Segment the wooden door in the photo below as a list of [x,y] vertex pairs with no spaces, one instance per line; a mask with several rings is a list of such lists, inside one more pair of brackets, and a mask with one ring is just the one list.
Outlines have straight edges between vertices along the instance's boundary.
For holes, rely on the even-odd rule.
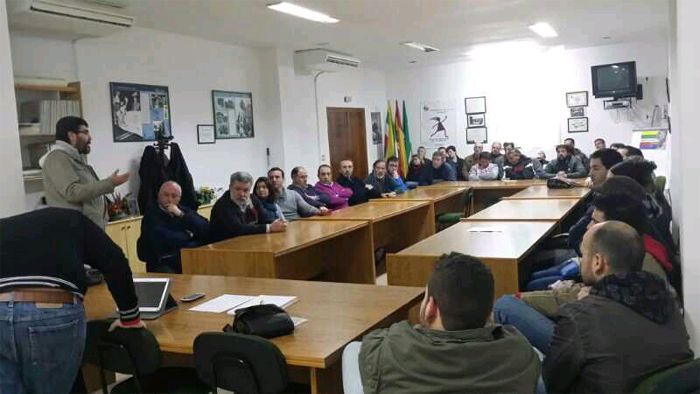
[[141,227],[141,219],[137,219],[126,223],[125,230],[127,246],[127,256],[132,272],[145,272],[146,270],[145,262],[141,261],[138,257],[137,246],[137,242],[141,233],[140,225]]
[[330,162],[336,175],[340,167],[339,163],[343,160],[350,159],[354,162],[354,168],[353,175],[364,180],[368,173],[368,161],[366,140],[365,111],[363,108],[332,108],[327,108],[328,130],[328,135],[330,150]]

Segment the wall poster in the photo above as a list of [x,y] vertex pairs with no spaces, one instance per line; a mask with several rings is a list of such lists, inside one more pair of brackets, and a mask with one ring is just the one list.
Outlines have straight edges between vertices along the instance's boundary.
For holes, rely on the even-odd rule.
[[450,140],[455,140],[456,135],[456,109],[454,104],[454,100],[435,100],[433,101],[423,101],[421,104],[421,143],[430,146],[435,146],[450,145]]

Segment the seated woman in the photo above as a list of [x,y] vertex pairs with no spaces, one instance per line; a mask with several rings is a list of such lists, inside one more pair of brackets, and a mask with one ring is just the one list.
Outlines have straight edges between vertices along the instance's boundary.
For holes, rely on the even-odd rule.
[[254,204],[258,214],[258,221],[262,224],[270,224],[277,220],[284,220],[281,208],[275,202],[277,198],[277,190],[273,188],[268,178],[266,177],[259,177],[254,184],[253,197],[256,200]]

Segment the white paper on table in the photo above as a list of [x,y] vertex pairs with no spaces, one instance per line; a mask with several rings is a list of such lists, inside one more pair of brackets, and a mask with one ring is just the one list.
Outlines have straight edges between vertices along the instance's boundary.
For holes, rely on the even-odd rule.
[[476,226],[468,229],[468,232],[504,232],[504,228],[503,227],[495,226]]
[[307,322],[309,320],[304,318],[293,316],[291,316],[291,318],[294,324],[295,329],[296,328],[301,325]]
[[285,308],[291,305],[297,301],[297,296],[281,296],[265,295],[261,295],[253,298],[242,304],[240,304],[235,307],[226,313],[230,315],[235,315],[237,310],[257,305],[268,304],[273,304],[281,308]]
[[199,312],[205,312],[220,313],[236,307],[253,299],[255,297],[240,295],[224,294],[209,301],[198,305],[188,310]]

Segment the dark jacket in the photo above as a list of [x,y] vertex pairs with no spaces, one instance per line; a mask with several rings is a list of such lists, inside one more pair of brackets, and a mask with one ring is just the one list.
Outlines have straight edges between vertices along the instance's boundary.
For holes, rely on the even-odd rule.
[[341,175],[336,180],[341,186],[352,189],[353,193],[348,202],[350,206],[351,206],[367,202],[371,198],[380,198],[381,196],[379,192],[375,189],[368,190],[365,185],[365,184],[361,179],[354,177],[349,178]]
[[139,168],[140,184],[138,194],[138,200],[139,208],[142,213],[148,212],[151,206],[157,206],[157,196],[161,185],[167,181],[175,181],[182,187],[182,194],[180,204],[190,208],[196,210],[198,206],[193,180],[178,144],[171,142],[170,149],[170,157],[169,159],[164,155],[159,154],[153,146],[147,146],[144,150]]
[[408,173],[406,177],[406,181],[417,182],[422,186],[425,186],[421,182],[423,178],[423,173],[427,167],[424,163],[417,166],[412,163],[409,166]]
[[488,325],[482,328],[457,331],[440,331],[411,326],[406,321],[394,324],[390,328],[374,331],[363,338],[359,359],[360,373],[365,394],[382,393],[500,393],[504,392],[533,393],[540,371],[540,361],[532,347],[525,338],[513,326]]
[[536,175],[534,165],[532,160],[522,155],[520,159],[516,164],[512,164],[506,160],[503,166],[504,176],[512,180],[534,179]]
[[137,319],[139,315],[138,303],[131,272],[128,262],[122,251],[106,234],[99,226],[79,212],[71,209],[48,208],[0,219],[0,292],[4,292],[16,287],[39,287],[60,288],[83,296],[88,291],[84,265],[87,264],[103,273],[109,289],[120,311],[120,318],[124,321]]
[[378,179],[373,172],[365,179],[365,184],[369,184],[380,194],[394,192],[398,193],[402,193],[403,191],[399,189],[397,183],[386,173],[383,179]]
[[456,180],[462,181],[467,180],[464,176],[463,173],[464,159],[457,157],[457,162],[453,161],[449,158],[446,159],[446,164],[450,165],[455,171],[456,175]]
[[178,206],[183,213],[183,217],[173,217],[156,204],[147,211],[141,222],[141,235],[138,240],[137,245],[138,257],[152,267],[166,265],[177,271],[181,272],[180,257],[180,249],[200,246],[207,243],[209,232],[209,222],[195,211],[183,206]]
[[546,179],[552,178],[556,176],[558,172],[563,171],[567,174],[568,178],[583,178],[587,176],[587,172],[580,160],[575,156],[570,155],[563,161],[558,158],[552,160],[545,166],[544,173],[542,177]]
[[290,184],[286,189],[297,191],[295,192],[299,193],[306,202],[316,208],[325,207],[330,203],[330,196],[324,193],[319,192],[311,185],[307,185],[306,189],[294,184]]
[[230,198],[230,191],[226,191],[217,201],[212,208],[210,220],[210,242],[217,242],[226,239],[242,235],[267,233],[267,225],[259,222],[257,213],[259,208],[255,206],[255,202],[244,211]]
[[430,185],[434,182],[438,180],[451,181],[456,181],[456,173],[450,168],[448,164],[443,163],[439,168],[433,168],[432,164],[424,169],[420,183],[420,185]]
[[608,275],[592,287],[590,295],[579,301],[568,303],[561,308],[551,344],[550,351],[544,361],[543,376],[548,393],[573,392],[605,392],[616,393],[631,392],[647,374],[655,370],[692,358],[694,353],[689,349],[688,336],[682,317],[664,280],[651,273],[639,272]]
[[581,151],[577,148],[575,148],[574,151],[574,155],[580,160],[587,172],[590,170],[590,161],[587,155]]

